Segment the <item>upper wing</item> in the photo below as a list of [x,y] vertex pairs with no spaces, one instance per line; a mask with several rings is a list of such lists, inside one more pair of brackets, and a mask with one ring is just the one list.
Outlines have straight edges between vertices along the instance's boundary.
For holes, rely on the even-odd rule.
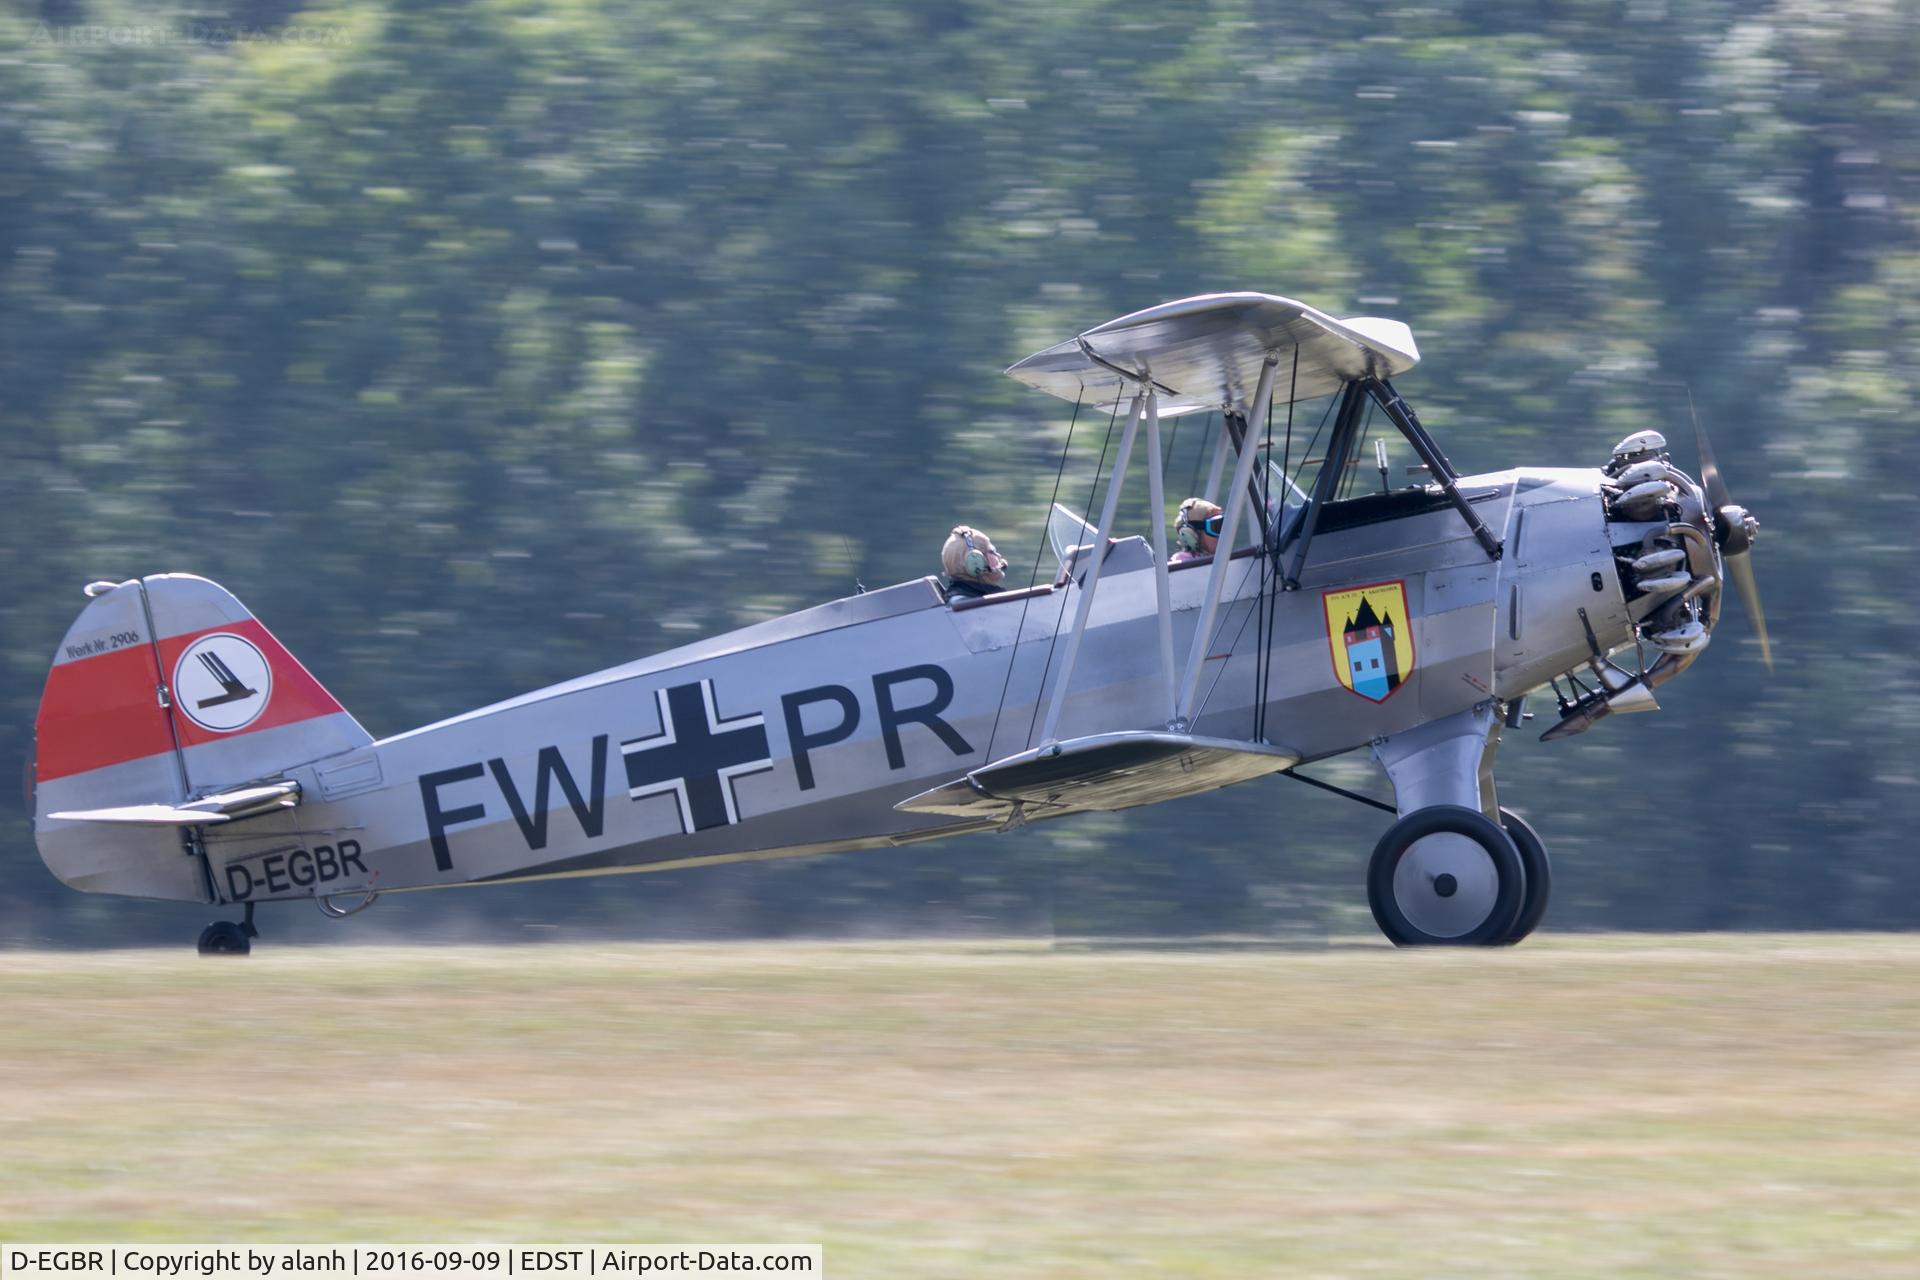
[[1208,294],[1169,302],[1115,319],[1019,362],[1007,370],[1008,375],[1057,397],[1105,406],[1131,393],[1135,380],[1149,376],[1159,390],[1161,416],[1214,408],[1245,408],[1253,399],[1263,361],[1270,352],[1281,355],[1274,382],[1275,404],[1324,396],[1361,377],[1390,377],[1413,367],[1420,359],[1410,329],[1402,322],[1370,317],[1336,319],[1293,299],[1251,292]]

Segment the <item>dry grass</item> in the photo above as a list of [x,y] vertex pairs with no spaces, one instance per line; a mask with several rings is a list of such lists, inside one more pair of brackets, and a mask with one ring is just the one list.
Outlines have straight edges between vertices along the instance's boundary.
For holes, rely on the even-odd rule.
[[1909,1276],[1920,1272],[1920,937],[1545,938],[1515,951],[1398,954],[1382,947],[1052,950],[1029,944],[765,945],[460,949],[270,949],[237,964],[170,953],[0,955],[0,1239],[823,1241],[832,1276]]

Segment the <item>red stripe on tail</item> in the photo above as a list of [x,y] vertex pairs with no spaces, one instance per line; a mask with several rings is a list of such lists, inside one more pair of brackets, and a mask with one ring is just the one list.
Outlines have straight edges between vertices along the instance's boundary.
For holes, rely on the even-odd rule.
[[55,666],[50,672],[36,720],[36,778],[39,783],[172,750],[173,743],[165,711],[158,705],[159,678],[151,646],[142,643]]
[[[158,671],[151,648],[144,644],[57,665],[50,673],[36,722],[36,778],[41,783],[173,750],[175,732],[183,748],[246,735],[344,711],[338,702],[256,619],[249,618],[160,640]],[[158,702],[159,671],[166,671],[169,682],[181,654],[199,638],[218,633],[234,634],[252,643],[266,659],[273,675],[266,706],[244,726],[227,733],[208,730],[175,709],[171,723]]]

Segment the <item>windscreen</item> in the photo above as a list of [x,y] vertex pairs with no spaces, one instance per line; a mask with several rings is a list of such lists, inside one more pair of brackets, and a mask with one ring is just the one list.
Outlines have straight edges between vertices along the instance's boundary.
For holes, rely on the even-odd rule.
[[1058,562],[1064,565],[1073,548],[1091,543],[1097,531],[1073,512],[1056,502],[1050,511],[1047,526],[1047,537]]

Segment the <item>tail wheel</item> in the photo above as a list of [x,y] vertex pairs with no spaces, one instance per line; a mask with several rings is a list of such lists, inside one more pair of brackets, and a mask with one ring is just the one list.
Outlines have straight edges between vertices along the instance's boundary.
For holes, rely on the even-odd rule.
[[1532,933],[1540,923],[1547,909],[1551,888],[1551,866],[1545,846],[1531,826],[1513,812],[1502,808],[1500,814],[1503,827],[1516,846],[1525,872],[1525,890],[1521,907],[1512,930],[1503,941],[1507,946],[1520,942]]
[[1478,811],[1458,806],[1431,806],[1402,817],[1382,836],[1373,853],[1368,880],[1370,906],[1381,930],[1395,945],[1497,945],[1508,941],[1519,921],[1527,890],[1526,870],[1514,839]]

